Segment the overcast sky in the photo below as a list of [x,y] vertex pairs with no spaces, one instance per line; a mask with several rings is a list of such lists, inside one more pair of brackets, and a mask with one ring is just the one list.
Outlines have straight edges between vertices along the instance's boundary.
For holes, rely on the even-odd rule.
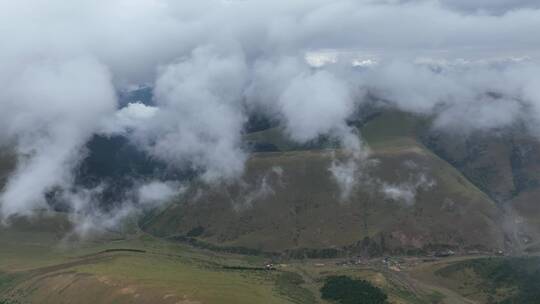
[[189,54],[194,48],[210,44],[218,46],[221,52],[241,52],[249,59],[323,49],[349,50],[375,56],[398,57],[477,58],[508,56],[538,56],[540,19],[537,1],[517,0],[452,0],[430,1],[413,0],[399,1],[349,0],[228,0],[173,1],[165,0],[99,0],[93,1],[69,0],[35,0],[13,1],[2,0],[0,4],[0,34],[3,39],[2,57],[11,61],[29,60],[36,58],[79,56],[91,56],[110,68],[116,81],[132,82],[153,81],[157,65],[164,65]]

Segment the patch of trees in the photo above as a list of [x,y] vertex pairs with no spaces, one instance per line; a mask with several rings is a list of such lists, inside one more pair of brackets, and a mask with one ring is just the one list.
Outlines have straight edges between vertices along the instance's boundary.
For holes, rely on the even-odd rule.
[[320,289],[322,298],[326,300],[334,301],[341,304],[383,304],[387,303],[387,295],[379,288],[364,280],[353,279],[346,276],[331,276],[326,278],[324,286]]
[[268,271],[268,269],[264,267],[256,267],[238,266],[223,266],[222,268],[226,270],[230,270],[247,271]]

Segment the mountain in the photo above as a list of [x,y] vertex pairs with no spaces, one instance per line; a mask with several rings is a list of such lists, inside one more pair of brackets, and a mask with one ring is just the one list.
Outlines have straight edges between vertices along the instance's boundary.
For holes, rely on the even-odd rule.
[[540,215],[540,206],[536,198],[540,193],[540,141],[532,136],[521,126],[517,126],[508,129],[491,132],[475,132],[465,137],[442,132],[434,132],[424,138],[425,145],[462,172],[464,176],[490,197],[499,207],[507,219],[503,225],[511,232],[514,246],[524,250],[537,251],[539,238],[540,226],[537,219]]
[[248,251],[297,257],[331,257],[348,255],[417,254],[448,248],[462,252],[477,251],[511,250],[514,245],[513,232],[502,225],[506,215],[503,208],[471,178],[468,170],[476,172],[472,165],[456,166],[433,145],[424,145],[427,119],[392,111],[384,111],[357,125],[372,151],[361,181],[349,198],[342,200],[340,189],[329,169],[333,160],[340,158],[341,151],[334,148],[332,143],[323,139],[317,143],[300,146],[289,142],[278,127],[252,133],[246,136],[253,146],[266,148],[252,155],[241,183],[211,187],[201,185],[173,204],[144,218],[142,226],[144,230],[156,236],[186,241],[206,247],[237,251],[243,248]]
[[[489,132],[474,132],[466,135],[432,129],[430,118],[381,109],[371,109],[363,116],[349,123],[358,130],[371,152],[368,160],[363,163],[357,183],[350,196],[345,198],[330,169],[332,164],[347,159],[337,142],[325,136],[305,144],[295,143],[288,139],[277,122],[254,116],[247,124],[245,137],[246,149],[253,151],[241,181],[212,186],[197,183],[194,172],[179,172],[147,156],[123,137],[94,137],[87,145],[88,154],[77,171],[76,179],[78,184],[91,187],[106,181],[107,187],[102,196],[104,209],[109,209],[137,179],[152,179],[192,181],[193,185],[185,195],[163,208],[149,212],[139,221],[143,230],[157,236],[218,250],[296,257],[331,257],[353,255],[376,256],[387,254],[422,254],[448,248],[460,252],[483,251],[534,252],[540,250],[540,207],[536,202],[540,189],[540,143],[520,126]],[[0,159],[0,179],[4,181],[16,161],[5,152]]]
[[[535,293],[529,282],[537,273],[526,271],[537,259],[493,257],[498,254],[536,254],[540,247],[540,209],[535,199],[539,191],[538,171],[540,143],[519,127],[488,133],[457,134],[439,131],[431,127],[431,118],[379,109],[350,122],[351,127],[356,127],[370,150],[370,157],[360,162],[356,183],[350,195],[346,196],[331,171],[332,166],[348,160],[348,156],[333,139],[324,136],[303,145],[289,141],[278,123],[253,118],[246,129],[245,148],[253,151],[241,180],[213,186],[200,183],[192,173],[174,172],[147,156],[122,137],[95,137],[87,145],[88,155],[76,173],[79,185],[93,185],[101,180],[107,180],[111,186],[102,202],[105,209],[132,184],[131,177],[146,179],[178,179],[193,184],[187,192],[164,206],[147,212],[138,218],[129,218],[123,227],[92,239],[82,240],[72,233],[73,227],[65,210],[58,210],[29,219],[13,218],[10,227],[0,227],[0,303],[100,303],[325,303],[319,291],[330,276],[349,276],[366,280],[387,296],[389,303],[466,303],[520,299],[534,299]],[[5,151],[0,157],[0,179],[3,183],[14,167],[15,157]],[[264,267],[269,261],[276,263],[270,271]]]

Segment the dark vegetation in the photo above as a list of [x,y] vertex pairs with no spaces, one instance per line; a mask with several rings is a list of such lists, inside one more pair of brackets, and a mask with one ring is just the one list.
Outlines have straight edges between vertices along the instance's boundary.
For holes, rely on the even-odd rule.
[[[127,190],[132,189],[138,182],[146,180],[188,180],[192,178],[196,175],[195,171],[189,168],[181,170],[168,166],[164,163],[149,156],[131,143],[126,137],[120,136],[105,137],[96,135],[87,143],[86,148],[88,154],[79,167],[76,176],[76,184],[84,186],[85,188],[104,187],[100,200],[104,209],[115,207],[115,202],[121,202],[125,200]],[[55,203],[58,211],[63,211],[61,201],[57,200],[55,194],[52,192],[48,200]]]
[[[100,186],[104,187],[100,200],[104,209],[115,207],[115,202],[122,201],[126,198],[126,191],[135,186],[138,181],[151,179],[164,180],[188,180],[197,174],[190,168],[180,170],[172,167],[150,156],[132,143],[129,139],[122,135],[108,136],[95,135],[86,145],[86,156],[81,163],[75,176],[76,184],[89,188]],[[153,105],[152,87],[144,87],[128,92],[119,92],[119,107],[124,107],[131,103],[140,102],[146,105]],[[48,199],[57,206],[58,211],[63,211],[62,202],[55,199],[53,192]]]
[[197,248],[204,249],[212,250],[212,251],[229,253],[259,256],[274,256],[278,254],[272,253],[260,251],[260,250],[243,247],[237,246],[219,246],[202,241],[197,239],[193,237],[183,236],[175,236],[169,238],[170,240],[190,245]]
[[226,270],[230,270],[245,271],[274,271],[274,269],[267,269],[264,267],[256,267],[238,266],[223,266],[222,268]]
[[249,133],[261,131],[277,126],[279,123],[276,119],[272,119],[261,113],[252,113],[248,118],[247,122],[244,125],[244,132]]
[[[456,273],[470,269],[481,278],[478,289],[488,294],[488,303],[499,304],[535,304],[540,303],[540,290],[539,286],[540,278],[540,257],[520,257],[518,258],[491,258],[471,260],[451,265],[437,271],[437,274],[444,277],[449,277]],[[499,289],[508,290],[501,299],[496,298],[495,295]]]
[[297,143],[285,137],[281,138],[285,142],[287,146],[285,149],[281,148],[270,142],[266,141],[268,139],[251,139],[247,138],[245,145],[246,150],[256,153],[269,152],[276,152],[299,151],[319,150],[330,149],[334,149],[340,146],[336,139],[329,136],[324,136],[322,135],[317,138],[313,140],[309,141],[305,143]]
[[146,250],[134,249],[127,249],[119,248],[117,249],[107,249],[100,252],[101,253],[109,253],[122,252],[139,253],[146,253]]
[[307,258],[314,259],[328,259],[346,256],[346,252],[333,248],[323,248],[319,249],[313,248],[300,248],[293,250],[286,250],[284,254],[289,258],[298,259],[303,259]]
[[503,202],[511,199],[526,191],[539,188],[540,182],[540,177],[536,169],[539,162],[538,153],[539,146],[536,141],[527,136],[527,131],[522,127],[516,126],[512,129],[490,133],[482,132],[477,132],[464,136],[460,136],[446,132],[432,130],[419,135],[424,145],[464,174],[471,182],[497,202]]
[[[198,226],[189,231],[184,235],[179,235],[168,238],[171,240],[189,245],[198,248],[227,253],[239,254],[300,260],[305,259],[325,259],[346,258],[359,256],[370,257],[378,257],[389,254],[397,256],[423,256],[438,252],[442,252],[450,250],[458,250],[455,247],[447,244],[435,244],[429,243],[421,248],[399,248],[390,250],[380,243],[372,238],[366,237],[352,245],[335,248],[304,248],[288,249],[280,252],[264,251],[257,249],[239,246],[221,246],[207,242],[198,238],[205,232],[204,227]],[[144,223],[141,225],[144,230]]]
[[104,202],[102,207],[107,208],[113,207],[115,201],[122,201],[125,194],[125,190],[133,187],[136,180],[140,179],[160,177],[165,172],[167,172],[165,164],[149,158],[144,152],[140,151],[130,143],[128,139],[122,136],[102,137],[104,136],[94,136],[86,146],[88,153],[87,157],[82,162],[76,175],[76,183],[85,187],[90,188],[101,186],[105,187],[100,201]]
[[114,183],[115,187],[111,187],[111,196],[116,192],[117,188],[124,188],[132,185],[134,178],[151,177],[155,176],[160,172],[166,171],[166,165],[150,158],[144,153],[131,144],[127,138],[121,136],[105,137],[95,135],[87,145],[88,155],[84,160],[81,165],[77,175],[77,183],[91,187],[103,182],[110,183]]
[[261,152],[259,153],[266,152],[280,152],[279,148],[275,145],[271,143],[259,142],[253,142],[249,143],[249,150],[255,152]]
[[6,288],[10,286],[17,280],[18,276],[18,275],[0,272],[0,292]]
[[[272,252],[239,246],[221,246],[206,242],[197,238],[205,229],[201,227],[197,227],[189,231],[186,235],[170,237],[169,239],[178,242],[190,245],[197,248],[206,249],[219,252],[269,257],[280,257],[288,259],[328,259],[349,257],[352,253],[352,255],[361,251],[351,251],[349,247],[339,248],[299,248],[291,250],[285,250],[282,252]],[[381,254],[373,255],[374,256],[378,256]]]
[[188,237],[196,237],[201,236],[204,232],[205,231],[204,227],[200,226],[197,226],[189,231],[186,235]]
[[316,303],[316,299],[312,292],[302,286],[305,282],[301,275],[297,273],[291,272],[281,272],[276,279],[276,286],[277,290],[280,294],[289,298],[293,303],[302,304],[307,304]]
[[283,252],[271,252],[250,248],[238,246],[219,246],[197,239],[196,236],[199,236],[205,229],[201,227],[197,227],[189,231],[186,235],[170,237],[169,239],[178,242],[190,245],[197,248],[210,250],[218,252],[258,256],[273,257],[281,257],[295,259],[315,258],[320,259],[343,257],[347,256],[347,252],[333,248],[323,248],[319,249],[311,248],[301,248],[293,250],[287,250]]
[[10,289],[12,286],[16,285],[18,279],[20,279],[21,275],[19,274],[15,274],[5,273],[0,271],[0,304],[14,304],[19,303],[2,297],[4,296],[6,291]]
[[364,280],[359,280],[344,276],[331,276],[326,279],[324,286],[321,289],[321,297],[326,300],[330,300],[342,304],[380,304],[387,303],[387,295],[379,288]]
[[124,107],[131,103],[139,102],[148,105],[154,105],[153,96],[153,88],[149,86],[143,86],[131,91],[124,91],[118,92],[119,102],[119,107]]

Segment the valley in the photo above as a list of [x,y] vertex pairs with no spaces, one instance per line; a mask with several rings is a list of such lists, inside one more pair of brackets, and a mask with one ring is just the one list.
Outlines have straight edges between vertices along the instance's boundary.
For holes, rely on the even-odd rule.
[[[246,172],[240,183],[211,187],[201,184],[191,188],[182,198],[138,216],[129,218],[118,228],[90,238],[83,238],[73,233],[73,223],[63,211],[44,211],[31,219],[15,218],[10,225],[0,228],[0,304],[37,303],[100,303],[298,303],[331,303],[321,298],[320,291],[328,277],[339,276],[365,280],[386,294],[388,303],[403,304],[514,303],[512,299],[529,296],[530,292],[521,280],[522,272],[503,280],[484,271],[492,268],[495,274],[516,259],[535,261],[539,242],[534,225],[537,214],[529,196],[537,190],[526,165],[521,165],[529,185],[513,195],[511,200],[498,201],[496,192],[484,192],[486,185],[478,182],[475,168],[462,161],[458,163],[426,142],[419,130],[427,123],[427,119],[392,111],[380,113],[357,125],[371,152],[349,197],[341,198],[341,189],[328,171],[334,162],[346,160],[346,153],[325,138],[308,145],[296,145],[284,138],[278,126],[246,134],[247,141],[256,149],[247,164]],[[3,172],[8,172],[14,161],[8,157],[2,157]],[[102,169],[100,162],[94,158],[92,165]]]
[[[46,225],[21,221],[10,229],[0,229],[0,303],[72,303],[76,298],[78,303],[302,303],[328,303],[320,298],[320,290],[326,277],[340,275],[363,279],[380,288],[387,294],[389,303],[429,304],[434,303],[484,303],[481,277],[464,282],[459,272],[464,263],[488,261],[503,261],[508,258],[482,255],[441,257],[425,256],[393,256],[373,258],[356,257],[345,259],[271,259],[259,256],[219,253],[161,240],[141,232],[125,236],[115,235],[104,236],[100,239],[82,241],[70,240],[63,234],[65,228],[60,216],[48,221]],[[270,261],[275,264],[272,269],[266,269],[264,265]],[[468,284],[468,289],[463,289],[460,284]]]

